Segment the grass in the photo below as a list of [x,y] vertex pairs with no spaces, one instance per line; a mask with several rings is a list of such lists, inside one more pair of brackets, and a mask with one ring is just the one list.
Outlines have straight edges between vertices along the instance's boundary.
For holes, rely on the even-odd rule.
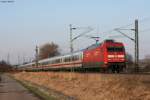
[[11,77],[14,79],[27,89],[28,89],[28,91],[32,93],[36,96],[42,100],[57,100],[57,99],[47,94],[40,90],[37,86],[33,86],[33,85],[26,83],[28,82],[19,81],[21,80],[16,80],[14,77],[10,76]]

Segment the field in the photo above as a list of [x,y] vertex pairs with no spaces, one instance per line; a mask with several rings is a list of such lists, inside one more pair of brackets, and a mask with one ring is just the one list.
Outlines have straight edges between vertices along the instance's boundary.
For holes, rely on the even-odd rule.
[[76,73],[54,72],[21,72],[12,74],[18,80],[30,82],[36,84],[40,86],[46,87],[46,88],[58,91],[68,96],[73,97],[78,100],[150,100],[150,75],[137,75],[113,74],[99,74],[93,73],[95,74],[85,73]]

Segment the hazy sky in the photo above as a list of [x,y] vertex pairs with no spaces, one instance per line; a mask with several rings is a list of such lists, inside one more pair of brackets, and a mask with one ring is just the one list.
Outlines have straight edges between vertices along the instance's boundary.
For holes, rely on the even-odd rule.
[[[34,51],[36,45],[41,45],[48,42],[53,42],[57,43],[60,47],[62,53],[69,52],[69,24],[73,24],[74,27],[86,27],[91,26],[94,30],[91,32],[87,35],[97,35],[101,37],[99,41],[103,41],[104,39],[111,38],[108,36],[118,35],[120,34],[114,31],[108,31],[115,28],[126,25],[133,24],[124,28],[129,29],[134,28],[134,21],[136,18],[139,19],[139,27],[140,45],[140,58],[143,58],[145,55],[150,54],[149,49],[150,51],[150,45],[149,47],[150,40],[150,36],[149,32],[150,28],[150,0],[13,0],[16,2],[10,3],[4,3],[0,2],[0,60],[2,59],[6,60],[9,53],[11,63],[18,63],[18,56],[21,62],[23,61],[23,56],[26,61],[33,58],[35,53]],[[94,43],[96,41],[83,37],[81,37],[74,42],[74,49],[77,50],[82,49]],[[121,41],[125,44],[127,52],[133,54],[134,47],[134,43],[130,40],[126,38],[122,37],[114,38],[117,41]],[[81,28],[73,31],[74,35],[75,36],[87,30],[86,28]],[[122,31],[133,38],[134,35],[132,31]],[[141,32],[145,29],[146,31]]]

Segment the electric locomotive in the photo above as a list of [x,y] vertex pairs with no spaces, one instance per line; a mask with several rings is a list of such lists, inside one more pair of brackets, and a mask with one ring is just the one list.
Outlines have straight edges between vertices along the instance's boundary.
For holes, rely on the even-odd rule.
[[95,44],[89,47],[84,51],[83,56],[84,56],[83,59],[83,66],[88,68],[92,68],[94,67],[99,69],[99,68],[105,71],[119,72],[124,70],[126,68],[125,49],[123,43],[117,42],[116,42],[113,40],[105,40],[103,43],[99,44]]

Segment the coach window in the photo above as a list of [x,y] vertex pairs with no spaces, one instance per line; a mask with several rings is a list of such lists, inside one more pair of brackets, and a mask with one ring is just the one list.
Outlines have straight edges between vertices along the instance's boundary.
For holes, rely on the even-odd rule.
[[59,60],[58,58],[56,63],[60,63],[60,58]]
[[75,56],[75,61],[78,60],[78,56]]
[[57,60],[56,58],[55,63],[58,63],[58,59]]
[[78,54],[77,56],[77,60],[79,60],[80,59]]
[[69,63],[72,59],[71,55],[68,59],[68,61]]
[[52,64],[52,60],[50,60],[50,64]]
[[60,59],[56,59],[56,63],[60,63]]
[[32,66],[35,66],[35,64],[32,64]]
[[60,64],[63,60],[62,57],[61,59],[60,57]]
[[68,61],[69,63],[72,59],[71,55],[69,58],[68,56]]
[[43,61],[43,65],[46,65],[45,61],[44,63]]
[[72,56],[71,59],[73,62],[75,60],[75,56]]
[[79,55],[77,55],[76,58],[76,60],[79,60]]
[[70,62],[72,58],[73,57],[69,57],[68,60],[68,62]]
[[74,57],[74,61],[76,61],[77,57],[75,55]]
[[74,61],[78,60],[77,59],[77,56],[72,56],[74,57]]
[[66,62],[68,62],[68,57],[67,57],[63,60]]
[[52,60],[52,64],[56,63],[55,62],[55,60]]
[[66,62],[66,58],[64,58],[64,62]]
[[57,63],[59,61],[56,59],[55,58],[54,63]]
[[66,58],[64,58],[64,62],[66,62]]
[[74,61],[79,60],[79,56],[77,55],[75,56],[74,57]]
[[55,59],[54,62],[54,64],[57,63],[57,59]]

